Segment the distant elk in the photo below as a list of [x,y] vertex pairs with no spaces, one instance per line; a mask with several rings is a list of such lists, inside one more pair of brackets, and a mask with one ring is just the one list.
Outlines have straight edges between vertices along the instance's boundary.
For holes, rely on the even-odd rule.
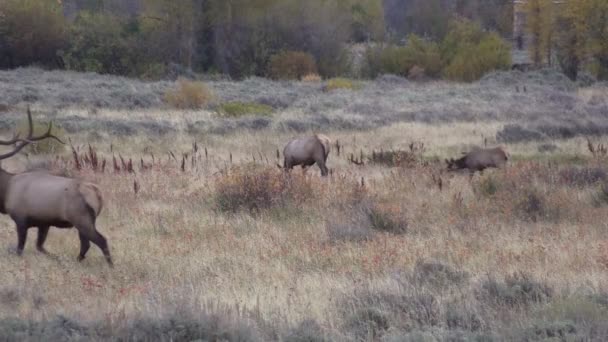
[[[106,239],[96,229],[95,222],[103,207],[103,199],[99,188],[94,184],[76,179],[56,176],[43,171],[35,171],[13,174],[3,170],[0,164],[0,213],[8,214],[15,223],[18,237],[17,254],[21,256],[26,242],[28,229],[32,227],[38,227],[37,250],[47,255],[44,245],[50,227],[67,228],[75,227],[78,231],[81,245],[78,261],[82,261],[90,247],[90,242],[96,244],[102,251],[108,264],[113,265]],[[28,132],[27,137],[21,139],[17,133],[9,140],[0,140],[0,146],[13,146],[13,150],[0,155],[0,161],[12,157],[29,144],[46,139],[54,139],[62,143],[62,141],[51,133],[53,123],[49,123],[48,130],[40,136],[34,136],[31,113],[28,106],[27,112],[28,124]]]
[[328,170],[326,163],[330,151],[331,139],[323,134],[316,134],[311,136],[296,138],[287,143],[283,151],[284,161],[283,168],[286,170],[292,169],[294,166],[301,165],[303,169],[316,163],[319,168],[320,168],[322,176],[328,176]]
[[508,159],[507,153],[500,147],[486,149],[480,148],[476,148],[469,152],[459,159],[446,159],[448,170],[452,171],[462,169],[468,169],[471,175],[476,171],[482,172],[485,168],[499,168],[505,165]]

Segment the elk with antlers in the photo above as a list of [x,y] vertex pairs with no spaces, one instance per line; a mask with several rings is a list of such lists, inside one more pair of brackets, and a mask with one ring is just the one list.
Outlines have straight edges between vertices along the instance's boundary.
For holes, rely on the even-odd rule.
[[[17,254],[22,254],[26,240],[28,229],[32,227],[38,227],[37,249],[41,252],[47,254],[43,246],[50,227],[67,228],[75,227],[79,233],[81,247],[78,260],[83,261],[92,241],[101,249],[109,265],[113,266],[106,238],[96,230],[95,223],[103,205],[103,200],[99,188],[94,184],[76,179],[56,176],[42,171],[35,171],[13,174],[3,170],[0,165],[0,213],[8,214],[15,223],[18,237]],[[46,139],[54,139],[62,143],[62,141],[51,133],[52,127],[50,122],[46,133],[38,136],[34,136],[32,118],[29,106],[27,110],[28,126],[27,137],[22,138],[16,133],[11,140],[0,140],[0,146],[13,146],[12,151],[0,155],[0,161],[12,157],[29,144]]]

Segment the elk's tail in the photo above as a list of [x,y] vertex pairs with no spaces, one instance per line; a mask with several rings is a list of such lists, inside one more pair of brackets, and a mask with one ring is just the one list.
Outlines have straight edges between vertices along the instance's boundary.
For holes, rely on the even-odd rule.
[[79,191],[83,197],[87,205],[92,211],[96,217],[100,214],[103,207],[103,197],[101,192],[98,186],[92,183],[84,182],[79,185]]

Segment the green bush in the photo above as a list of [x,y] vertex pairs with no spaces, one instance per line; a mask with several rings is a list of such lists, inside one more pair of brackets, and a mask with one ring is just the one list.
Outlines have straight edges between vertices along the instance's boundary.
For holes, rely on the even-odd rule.
[[57,52],[66,45],[66,25],[61,6],[55,1],[25,0],[2,0],[0,4],[0,68],[23,66],[35,63],[51,66],[58,66]]
[[254,102],[240,102],[236,101],[234,102],[230,102],[222,103],[217,110],[220,115],[230,117],[238,117],[246,115],[261,115],[266,116],[272,114],[273,110],[271,106]]
[[466,21],[459,21],[452,25],[453,28],[443,41],[441,48],[443,61],[445,65],[443,73],[446,78],[457,81],[471,82],[479,79],[487,72],[495,70],[508,69],[511,64],[511,51],[509,45],[497,33],[489,33],[483,32],[480,26]]
[[361,83],[347,78],[333,78],[329,80],[328,80],[325,85],[324,87],[325,91],[330,91],[338,89],[357,90],[361,88],[362,87]]
[[442,68],[441,57],[439,47],[436,43],[427,41],[415,35],[410,35],[406,46],[392,46],[372,48],[367,53],[367,69],[363,72],[370,77],[374,77],[380,74],[391,74],[400,75],[406,77],[410,76],[412,70],[415,68],[423,70],[424,74],[430,77],[435,77],[439,75]]
[[317,74],[317,68],[314,57],[308,53],[297,51],[285,51],[274,55],[270,58],[269,69],[269,74],[272,79],[300,79],[307,75],[313,74]]

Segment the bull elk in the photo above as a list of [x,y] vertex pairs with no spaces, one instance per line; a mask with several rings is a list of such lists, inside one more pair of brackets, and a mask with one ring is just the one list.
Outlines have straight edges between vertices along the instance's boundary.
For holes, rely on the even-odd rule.
[[480,148],[476,148],[469,152],[459,159],[455,159],[445,160],[449,170],[468,169],[472,175],[476,171],[482,172],[485,168],[499,168],[506,164],[508,157],[505,151],[499,147],[486,149]]
[[[94,184],[80,180],[52,175],[44,171],[35,171],[13,174],[6,171],[0,166],[0,213],[9,215],[15,223],[18,237],[17,254],[21,256],[26,242],[28,229],[32,227],[38,227],[37,250],[47,255],[44,245],[50,227],[65,228],[75,227],[79,231],[80,245],[80,253],[77,261],[83,261],[92,241],[102,250],[108,265],[113,265],[106,239],[96,229],[95,222],[103,206],[103,199],[99,188]],[[31,112],[27,107],[28,131],[27,137],[21,139],[17,133],[9,140],[0,140],[0,146],[13,146],[12,151],[0,155],[0,161],[14,156],[29,144],[46,139],[54,139],[62,143],[62,141],[51,133],[53,123],[49,123],[48,130],[42,135],[34,136]]]
[[287,170],[291,169],[295,166],[300,165],[305,168],[316,163],[320,169],[322,176],[327,176],[328,170],[326,163],[330,150],[331,140],[327,136],[320,134],[316,134],[312,136],[297,138],[288,142],[283,151],[284,159],[284,163],[283,168]]

